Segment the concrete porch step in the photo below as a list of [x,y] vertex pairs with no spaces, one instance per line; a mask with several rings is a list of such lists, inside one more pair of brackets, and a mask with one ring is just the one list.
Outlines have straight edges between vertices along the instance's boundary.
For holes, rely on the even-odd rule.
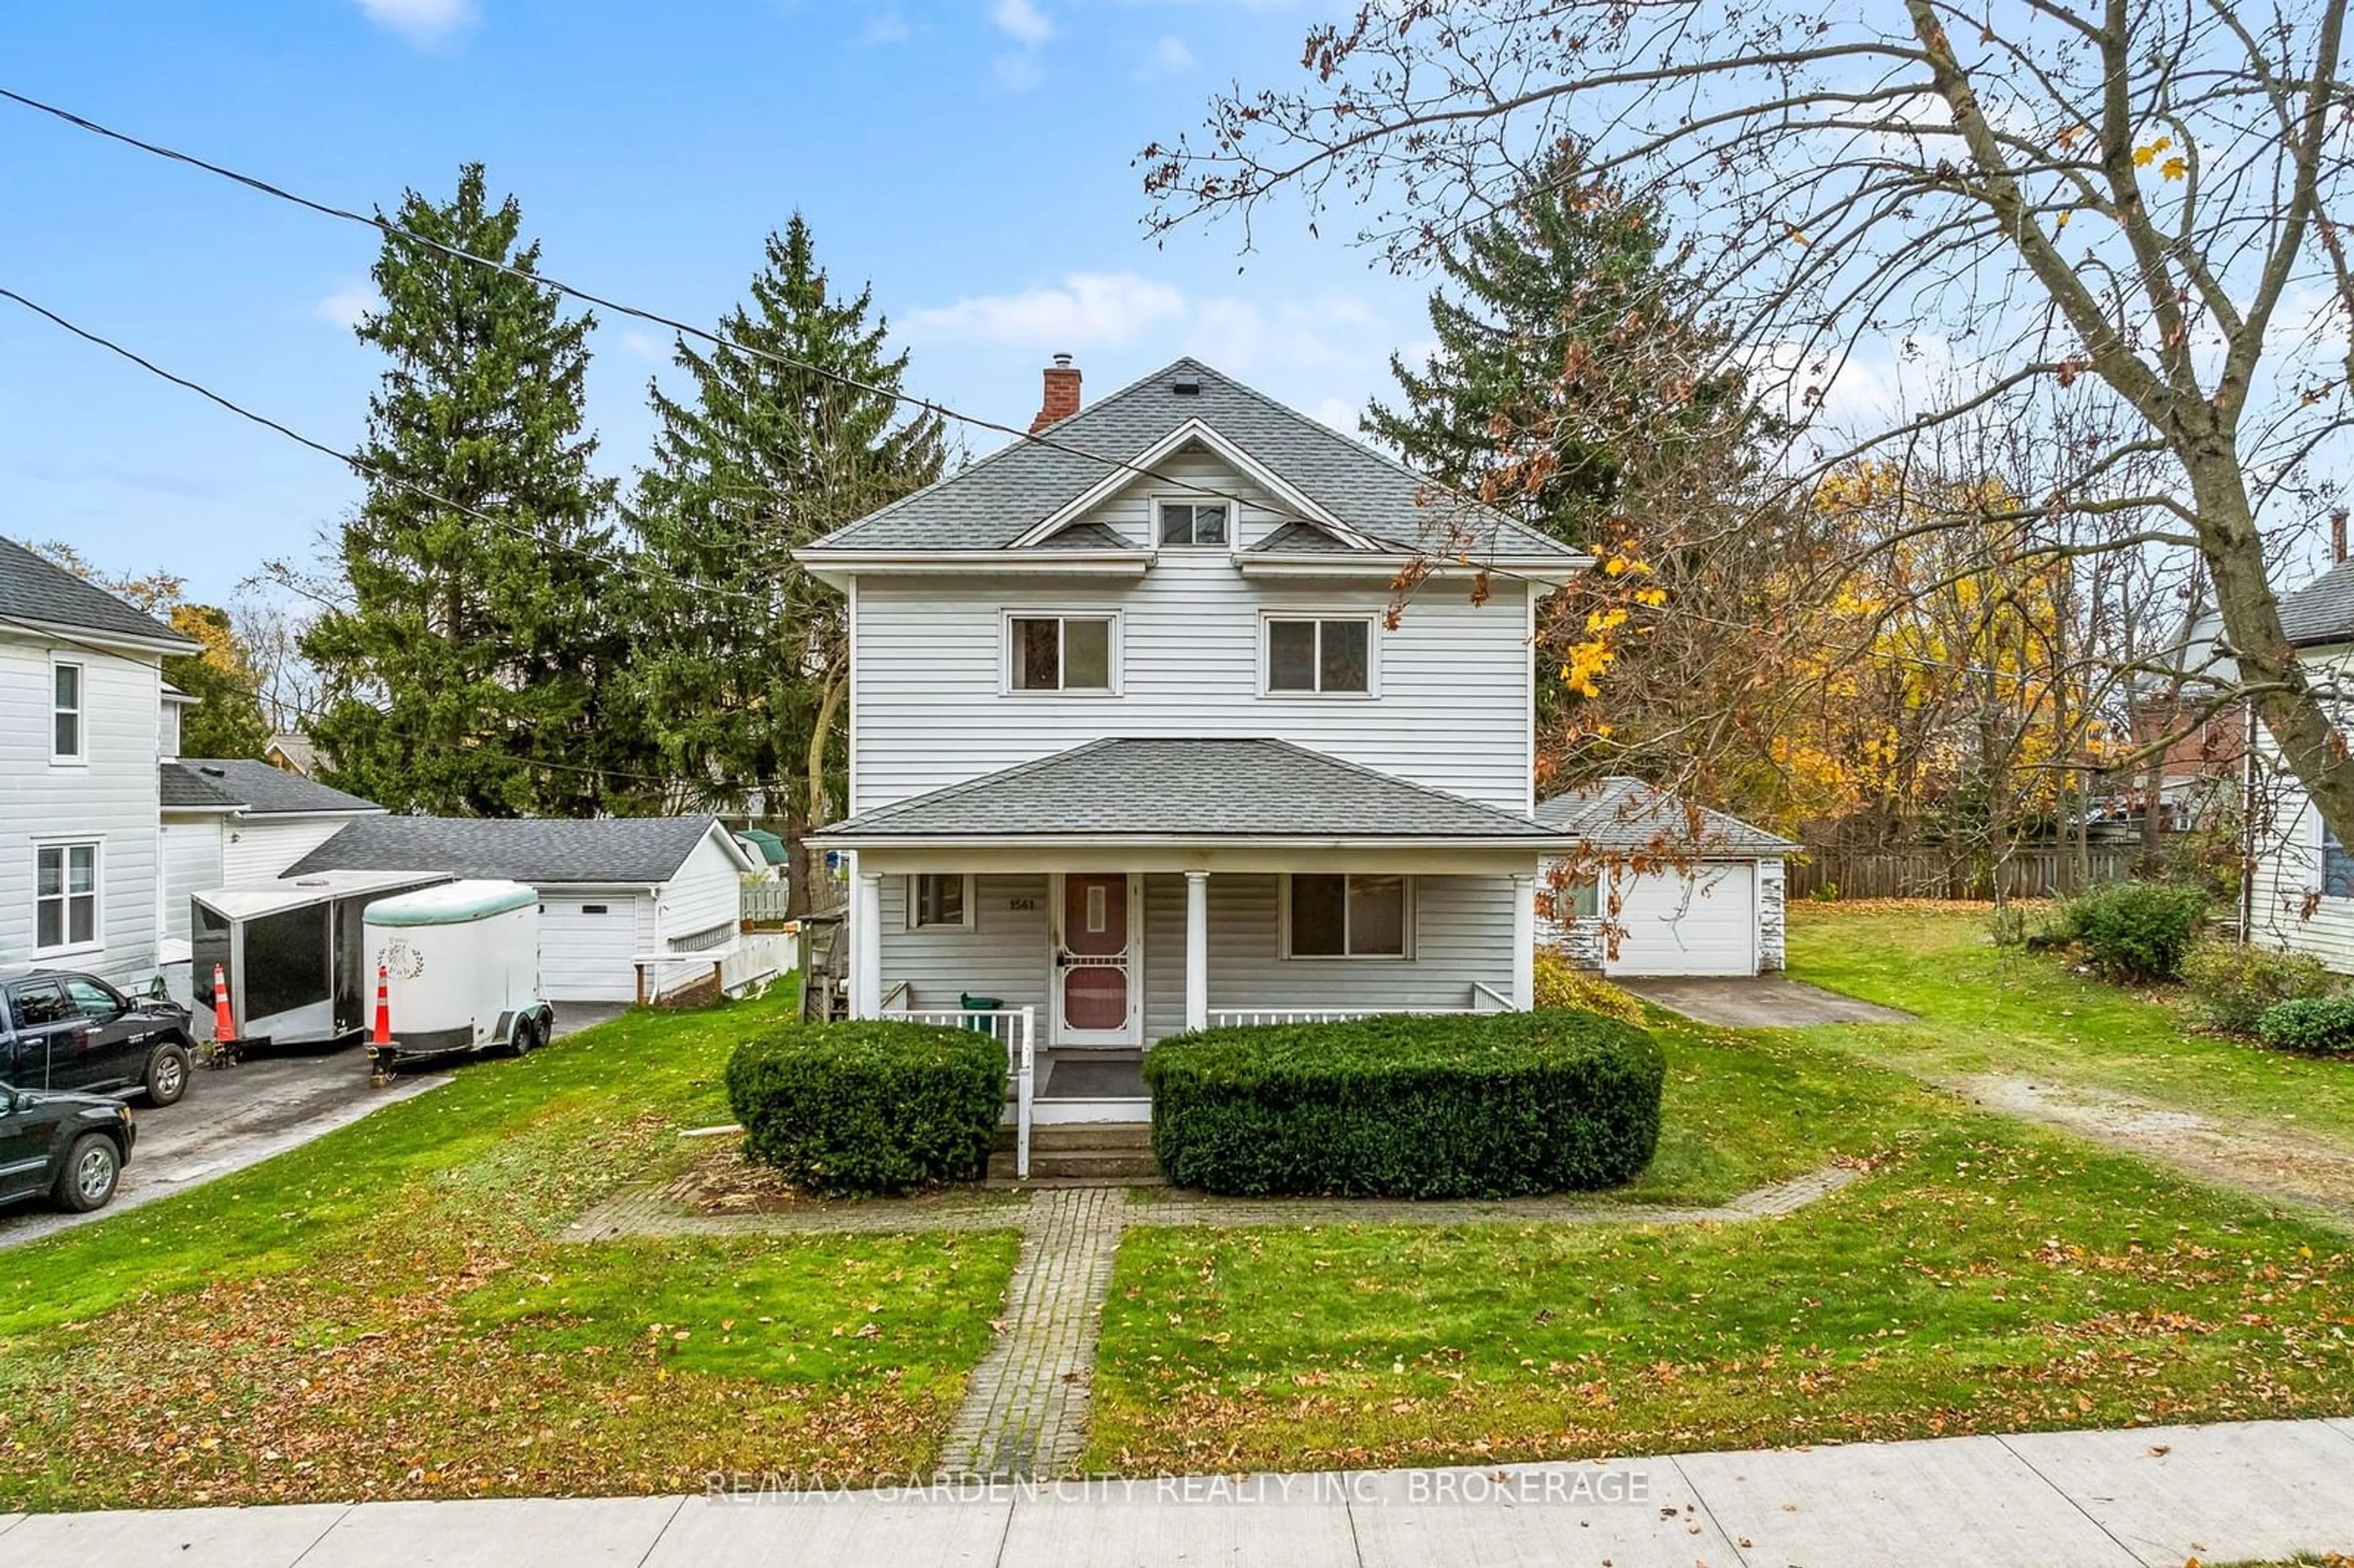
[[[1162,1179],[1151,1152],[1150,1126],[1140,1124],[1088,1123],[1039,1126],[1033,1128],[1030,1181],[1052,1183],[1158,1184]],[[1013,1131],[1002,1128],[990,1157],[988,1177],[991,1182],[1009,1183],[1015,1181]]]
[[[1087,1151],[1124,1151],[1150,1152],[1151,1134],[1149,1122],[1091,1122],[1034,1125],[1032,1141],[1033,1157],[1042,1152]],[[1000,1124],[991,1150],[1010,1152],[1015,1147],[1016,1134],[1014,1127]]]

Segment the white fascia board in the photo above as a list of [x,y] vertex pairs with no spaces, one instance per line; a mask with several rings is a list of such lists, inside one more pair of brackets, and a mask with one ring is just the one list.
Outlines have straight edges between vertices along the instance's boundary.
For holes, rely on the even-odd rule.
[[1117,493],[1140,481],[1150,482],[1150,476],[1137,471],[1150,468],[1195,440],[1207,447],[1285,504],[1358,548],[1375,548],[1372,540],[1355,531],[1196,416],[1184,421],[1139,455],[1130,459],[1015,540],[1013,548],[1034,545],[1050,537]]
[[804,843],[822,848],[903,850],[1010,848],[1013,849],[1179,848],[1203,846],[1296,850],[1461,850],[1553,852],[1575,849],[1584,842],[1574,835],[1534,834],[1524,837],[1275,836],[1199,833],[1065,836],[1050,834],[910,835],[814,833],[804,836]]
[[805,568],[836,587],[848,575],[930,575],[987,573],[1030,576],[1119,576],[1142,577],[1158,554],[1151,550],[1091,551],[1017,551],[1010,548],[986,550],[864,552],[804,551],[796,557]]
[[1471,577],[1490,572],[1500,572],[1558,588],[1582,574],[1593,565],[1590,557],[1495,557],[1485,561],[1437,556],[1417,557],[1397,553],[1364,559],[1313,552],[1284,553],[1243,552],[1237,557],[1243,576],[1269,577],[1393,577],[1418,560],[1430,577]]
[[51,638],[73,645],[176,655],[202,652],[202,644],[159,629],[155,637],[133,636],[108,630],[11,616],[0,617],[0,631],[16,631],[34,639]]

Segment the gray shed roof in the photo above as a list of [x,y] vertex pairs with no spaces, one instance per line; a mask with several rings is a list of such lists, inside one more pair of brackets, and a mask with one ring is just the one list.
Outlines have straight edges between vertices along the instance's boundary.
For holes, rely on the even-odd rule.
[[850,845],[888,840],[1179,840],[1190,842],[1271,838],[1472,841],[1546,847],[1562,838],[1531,819],[1275,739],[1108,738],[857,815],[812,837],[815,842]]
[[283,770],[258,759],[187,758],[162,765],[164,806],[211,804],[196,795],[201,789],[255,815],[324,812],[376,812],[384,810],[377,803]]
[[1489,508],[1466,503],[1421,503],[1431,493],[1430,481],[1328,427],[1189,357],[1178,360],[1052,425],[1038,441],[1018,439],[970,466],[813,543],[811,551],[935,552],[1002,549],[1153,448],[1189,420],[1198,418],[1347,525],[1397,548],[1577,559],[1577,552]]
[[196,646],[177,632],[127,603],[10,540],[0,537],[0,618],[79,630],[101,641],[112,637]]
[[243,804],[218,784],[175,762],[159,765],[159,792],[161,808],[166,810],[235,810]]
[[1698,835],[1694,838],[1692,817],[1681,797],[1628,776],[1614,776],[1540,802],[1535,814],[1539,821],[1569,832],[1599,850],[1634,852],[1684,849],[1702,858],[1777,857],[1796,850],[1797,844],[1718,810],[1698,808]]
[[287,878],[323,870],[429,871],[469,877],[504,879],[536,885],[651,885],[668,881],[716,823],[712,817],[572,820],[525,819],[456,819],[393,815],[358,818],[282,874]]
[[2284,628],[2292,644],[2309,646],[2354,641],[2354,560],[2337,563],[2312,582],[2281,598],[2280,608]]

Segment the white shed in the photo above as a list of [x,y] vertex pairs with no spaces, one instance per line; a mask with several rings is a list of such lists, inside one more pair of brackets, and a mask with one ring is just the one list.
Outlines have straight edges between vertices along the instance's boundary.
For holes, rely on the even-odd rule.
[[1576,961],[1614,976],[1737,976],[1780,970],[1784,964],[1785,860],[1797,845],[1720,811],[1689,808],[1675,795],[1633,779],[1615,776],[1540,803],[1535,815],[1545,825],[1574,832],[1588,845],[1588,853],[1548,865],[1547,887],[1540,889],[1539,939],[1562,948]]
[[543,991],[554,1001],[629,1001],[641,999],[640,972],[643,965],[651,996],[703,983],[737,938],[743,874],[755,865],[722,824],[709,817],[567,820],[505,820],[387,816],[356,821],[294,864],[288,876],[323,870],[425,871],[528,884],[541,895],[540,964]]

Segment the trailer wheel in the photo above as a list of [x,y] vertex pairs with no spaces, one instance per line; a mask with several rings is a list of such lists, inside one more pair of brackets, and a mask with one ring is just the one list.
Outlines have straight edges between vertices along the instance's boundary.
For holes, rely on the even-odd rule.
[[511,1033],[511,1045],[514,1054],[519,1057],[527,1054],[540,1044],[539,1030],[540,1026],[535,1015],[525,1014],[515,1021]]

